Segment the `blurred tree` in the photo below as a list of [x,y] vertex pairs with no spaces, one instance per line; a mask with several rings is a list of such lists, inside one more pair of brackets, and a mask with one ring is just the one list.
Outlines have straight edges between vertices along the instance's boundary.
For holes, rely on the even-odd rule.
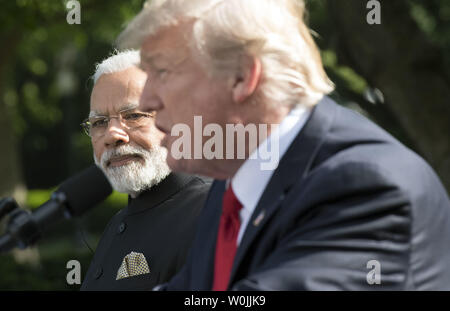
[[347,99],[356,101],[380,124],[427,159],[440,176],[447,189],[450,190],[450,145],[449,141],[450,125],[450,2],[446,0],[409,0],[381,1],[381,25],[369,25],[366,18],[370,10],[365,7],[368,1],[354,0],[339,1],[333,0],[310,0],[311,18],[321,36],[319,40],[325,53],[324,61],[338,86],[337,91]]
[[0,166],[2,177],[0,184],[0,194],[12,194],[12,190],[24,183],[30,188],[45,188],[54,186],[71,174],[92,163],[91,149],[89,139],[81,134],[79,125],[88,111],[90,90],[89,79],[94,69],[94,64],[107,56],[112,51],[114,40],[125,24],[131,18],[142,8],[143,0],[122,1],[92,0],[81,0],[81,24],[69,25],[66,19],[67,14],[66,1],[42,0],[2,0],[0,6],[0,39],[3,47],[0,52],[0,127],[7,139],[0,151]]
[[[0,153],[0,176],[4,177],[0,181],[0,197],[9,196],[13,195],[23,202],[24,198],[23,188],[24,189],[20,163],[16,146],[16,142],[11,120],[11,115],[8,110],[3,95],[0,98],[0,130],[4,136],[4,140],[2,150]],[[8,69],[9,60],[13,57],[13,53],[19,41],[19,37],[16,31],[10,31],[2,25],[0,29],[0,42],[7,42],[10,48],[0,48],[0,94],[3,94],[4,86],[3,81],[9,68]],[[14,99],[10,98],[9,102],[11,103]],[[3,16],[0,16],[0,20],[3,21]]]

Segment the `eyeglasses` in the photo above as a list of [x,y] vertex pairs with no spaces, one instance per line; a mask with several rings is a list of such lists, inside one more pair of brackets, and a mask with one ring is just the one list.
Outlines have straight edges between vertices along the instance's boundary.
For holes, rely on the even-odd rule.
[[83,121],[81,125],[87,135],[93,138],[98,138],[105,135],[107,129],[109,125],[110,120],[116,118],[124,125],[129,129],[139,128],[148,124],[150,119],[154,117],[156,113],[148,113],[137,111],[133,108],[134,109],[127,109],[119,112],[117,116],[97,116],[91,117]]

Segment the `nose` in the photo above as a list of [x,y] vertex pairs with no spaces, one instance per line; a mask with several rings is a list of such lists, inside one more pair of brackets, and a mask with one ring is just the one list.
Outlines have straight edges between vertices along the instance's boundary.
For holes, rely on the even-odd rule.
[[130,138],[126,130],[125,130],[123,126],[118,119],[114,118],[109,121],[108,128],[106,129],[105,136],[105,146],[108,147],[113,146],[118,146],[122,144],[126,144],[130,142]]
[[162,101],[160,99],[157,95],[157,85],[156,81],[152,81],[152,80],[149,75],[147,79],[143,90],[141,94],[139,105],[139,109],[142,111],[146,112],[155,111],[161,110],[163,107]]

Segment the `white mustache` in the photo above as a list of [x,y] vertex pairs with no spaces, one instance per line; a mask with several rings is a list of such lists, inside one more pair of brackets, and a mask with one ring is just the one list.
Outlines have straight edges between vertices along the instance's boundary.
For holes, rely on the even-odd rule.
[[[105,150],[98,162],[94,155],[95,162],[104,172],[111,184],[116,191],[129,194],[135,197],[141,192],[157,184],[170,174],[170,170],[165,161],[167,154],[167,150],[158,146],[148,150],[138,146],[122,145],[116,148]],[[131,156],[138,156],[144,161],[133,161],[127,165],[114,167],[107,167],[108,162],[114,157]]]
[[101,161],[101,166],[106,169],[108,164],[111,159],[115,157],[128,156],[138,156],[145,160],[148,156],[150,152],[140,147],[137,147],[128,145],[124,145],[116,148],[107,150],[102,154]]

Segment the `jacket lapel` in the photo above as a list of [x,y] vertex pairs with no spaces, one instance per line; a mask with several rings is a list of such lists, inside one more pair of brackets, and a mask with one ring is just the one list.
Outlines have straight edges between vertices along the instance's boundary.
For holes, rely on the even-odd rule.
[[232,284],[237,275],[238,269],[248,250],[254,240],[262,231],[266,223],[273,217],[294,184],[300,182],[306,176],[325,137],[331,126],[336,109],[336,104],[326,96],[320,103],[315,106],[309,119],[286,152],[279,163],[279,164],[261,197],[249,221],[242,239],[236,254],[230,278],[230,284]]
[[205,211],[205,215],[202,218],[200,224],[202,227],[197,231],[202,235],[197,238],[199,244],[198,246],[203,250],[198,253],[202,256],[194,259],[194,267],[192,271],[193,275],[192,280],[193,281],[192,288],[200,290],[211,290],[214,273],[214,266],[216,242],[219,224],[222,211],[222,200],[225,190],[225,181],[214,181],[204,207]]

